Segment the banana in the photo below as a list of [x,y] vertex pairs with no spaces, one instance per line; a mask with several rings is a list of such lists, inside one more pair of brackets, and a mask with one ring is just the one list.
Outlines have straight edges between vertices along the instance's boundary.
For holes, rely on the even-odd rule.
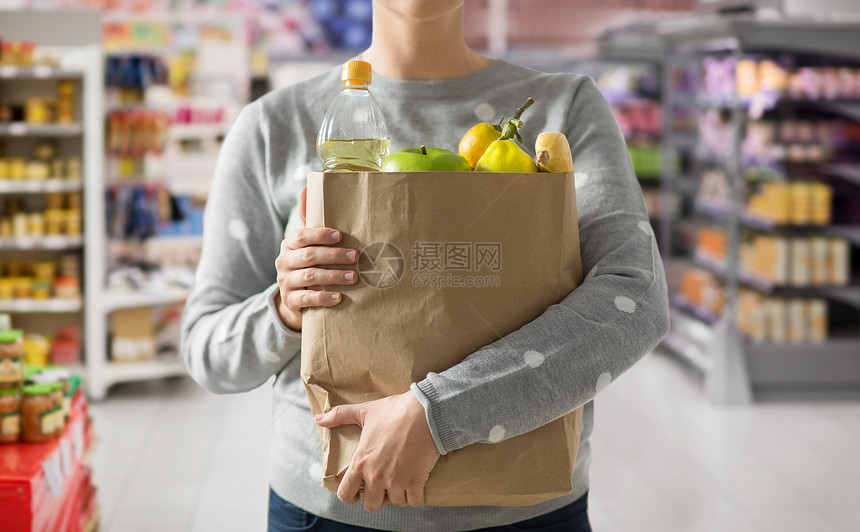
[[544,132],[539,135],[536,140],[535,147],[536,156],[535,161],[538,167],[541,172],[562,173],[573,172],[573,161],[569,143],[564,134],[556,132]]

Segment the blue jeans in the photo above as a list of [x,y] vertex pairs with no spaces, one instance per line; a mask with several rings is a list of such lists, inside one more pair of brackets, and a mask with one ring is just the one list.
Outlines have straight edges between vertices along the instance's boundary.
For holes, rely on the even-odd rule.
[[[300,531],[317,532],[373,532],[373,529],[350,525],[326,519],[309,513],[281,498],[270,489],[268,516],[268,532],[296,532]],[[526,530],[541,532],[591,532],[587,511],[587,493],[572,503],[555,511],[510,525],[481,529],[484,532],[512,532]]]

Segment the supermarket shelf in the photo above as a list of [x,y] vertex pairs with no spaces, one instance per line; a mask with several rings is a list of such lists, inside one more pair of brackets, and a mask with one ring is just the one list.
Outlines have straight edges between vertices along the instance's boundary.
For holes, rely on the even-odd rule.
[[61,236],[26,237],[0,238],[0,249],[11,250],[24,250],[39,249],[54,250],[77,249],[83,247],[83,240],[82,236]]
[[[860,245],[860,227],[849,225],[806,225],[778,224],[773,221],[742,214],[740,218],[741,225],[746,228],[764,232],[783,231],[788,231],[800,233],[815,233],[844,238],[856,245]],[[714,205],[696,202],[693,208],[696,212],[722,222],[726,222],[728,218],[728,212],[727,207],[720,205]]]
[[817,396],[824,398],[855,399],[860,396],[860,339],[830,340],[820,344],[746,344],[744,350],[755,396],[759,399],[781,399],[799,396],[807,399]]
[[25,313],[70,313],[80,311],[83,307],[82,299],[46,299],[42,300],[34,299],[15,299],[13,300],[0,300],[0,312]]
[[[806,297],[823,297],[834,300],[840,301],[846,304],[860,308],[860,285],[844,285],[840,286],[828,285],[810,285],[804,286],[778,285],[754,275],[742,271],[738,273],[738,281],[745,286],[768,295],[777,293],[785,296]],[[721,277],[725,277],[727,269],[723,261],[717,260],[698,253],[693,255],[693,262],[702,267]]]
[[678,293],[670,298],[670,305],[674,308],[681,311],[707,325],[715,325],[721,317],[707,310],[701,308],[691,303]]
[[34,193],[79,191],[83,189],[83,182],[56,178],[50,178],[43,180],[0,180],[0,194],[23,194]]
[[25,68],[10,66],[4,66],[0,68],[0,79],[63,79],[82,78],[84,74],[79,70],[74,70],[58,68],[46,66],[37,66],[30,68]]
[[83,128],[80,123],[70,124],[41,124],[39,125],[16,122],[14,123],[0,123],[0,136],[21,136],[44,137],[80,136],[83,132]]
[[103,377],[108,386],[116,383],[165,378],[187,374],[185,367],[176,355],[161,356],[152,360],[133,362],[110,362],[105,367]]
[[140,307],[166,305],[185,300],[189,294],[189,290],[177,288],[168,288],[155,291],[127,291],[123,292],[117,291],[106,291],[102,300],[103,309],[106,314],[118,310]]

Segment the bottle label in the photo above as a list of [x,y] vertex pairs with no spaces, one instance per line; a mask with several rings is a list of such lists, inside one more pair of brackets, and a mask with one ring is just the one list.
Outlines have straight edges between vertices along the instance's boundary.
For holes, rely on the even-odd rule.
[[0,359],[0,382],[16,382],[22,380],[22,361],[20,357],[18,358],[8,358]]
[[40,420],[41,433],[44,435],[51,435],[54,431],[54,422],[55,418],[53,409],[44,411],[40,415],[41,419]]
[[2,422],[0,422],[0,433],[5,436],[16,435],[20,433],[20,418],[18,412],[14,411],[15,412],[6,412],[0,415]]

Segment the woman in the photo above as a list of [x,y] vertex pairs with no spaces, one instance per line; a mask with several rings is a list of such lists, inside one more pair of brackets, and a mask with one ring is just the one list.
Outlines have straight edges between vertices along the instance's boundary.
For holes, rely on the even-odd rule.
[[[665,280],[661,262],[623,140],[608,106],[590,79],[572,74],[544,74],[479,55],[467,47],[463,36],[463,0],[374,0],[373,44],[361,57],[374,66],[372,90],[388,121],[393,150],[422,144],[456,150],[458,139],[474,123],[499,116],[532,95],[535,99],[522,134],[526,146],[542,131],[565,132],[574,152],[584,284],[527,326],[475,352],[450,370],[429,376],[403,394],[368,403],[337,408],[314,419],[309,410],[299,375],[302,308],[339,304],[338,286],[357,282],[356,270],[326,270],[321,264],[355,264],[358,250],[335,247],[342,236],[335,228],[304,229],[304,187],[306,171],[321,168],[315,150],[315,135],[328,105],[341,89],[339,68],[307,82],[278,90],[250,105],[240,114],[222,150],[206,214],[204,244],[196,281],[184,318],[183,357],[191,375],[204,387],[220,394],[251,390],[275,375],[269,530],[469,530],[517,524],[539,530],[590,531],[586,510],[593,410],[591,401],[596,393],[657,344],[668,328]],[[524,433],[585,404],[583,428],[571,494],[534,506],[514,508],[474,507],[443,508],[422,506],[424,482],[441,454],[473,443],[499,441],[498,425],[503,426],[502,439]],[[360,444],[336,496],[320,487],[320,448],[317,426],[330,427],[355,423],[363,426]],[[505,354],[538,349],[544,362],[537,368]],[[307,290],[324,284],[326,291]]]

